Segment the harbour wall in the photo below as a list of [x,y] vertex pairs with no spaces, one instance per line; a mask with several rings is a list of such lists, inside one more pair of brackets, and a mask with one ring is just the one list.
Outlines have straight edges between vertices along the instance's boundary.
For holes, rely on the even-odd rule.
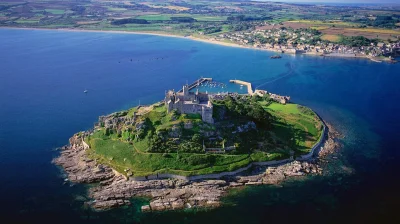
[[[202,83],[208,81],[212,81],[212,78],[201,78],[188,85],[188,90],[190,90],[196,87]],[[184,90],[182,89],[177,92],[181,92]]]
[[248,92],[248,94],[253,95],[254,92],[253,91],[252,84],[249,82],[247,82],[239,80],[230,80],[229,82],[237,84],[239,84],[247,86]]

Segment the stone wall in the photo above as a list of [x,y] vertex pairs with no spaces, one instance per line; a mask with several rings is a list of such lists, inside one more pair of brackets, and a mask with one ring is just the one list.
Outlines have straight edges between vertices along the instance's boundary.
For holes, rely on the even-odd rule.
[[[145,180],[164,179],[170,178],[186,180],[194,181],[192,180],[211,179],[219,179],[225,176],[232,176],[247,170],[253,166],[269,166],[287,163],[292,161],[292,159],[286,159],[282,160],[278,160],[261,162],[253,162],[245,167],[235,170],[236,171],[225,172],[214,174],[201,175],[189,176],[183,176],[172,174],[164,174],[152,175],[145,177],[130,177],[131,179],[141,181]],[[309,153],[298,158],[296,160],[302,161],[311,159],[315,153],[321,146],[324,142],[325,138],[327,134],[327,129],[325,124],[320,117],[323,127],[322,135],[318,142],[314,145]],[[320,116],[317,114],[318,118]]]
[[202,120],[207,123],[212,123],[210,124],[214,123],[214,120],[212,116],[213,116],[213,107],[203,106],[202,107],[202,111],[201,116],[202,114]]
[[253,95],[253,91],[252,84],[249,82],[247,82],[239,80],[230,80],[231,83],[240,84],[240,85],[244,85],[246,86],[248,90],[248,94]]
[[232,176],[247,170],[253,166],[265,166],[276,165],[286,163],[287,163],[293,160],[290,159],[286,159],[282,160],[273,161],[259,162],[255,162],[251,163],[245,167],[237,169],[238,170],[228,172],[224,172],[213,174],[200,175],[190,176],[183,176],[172,174],[164,173],[166,174],[151,175],[144,177],[130,177],[128,178],[137,181],[153,180],[160,179],[166,179],[170,178],[177,179],[192,181],[204,179],[219,179],[225,176]]

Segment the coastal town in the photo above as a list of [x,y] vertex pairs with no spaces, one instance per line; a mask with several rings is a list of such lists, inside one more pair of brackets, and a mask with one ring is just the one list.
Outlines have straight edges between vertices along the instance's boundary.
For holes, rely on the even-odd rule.
[[224,42],[228,41],[242,46],[246,46],[273,51],[281,53],[298,54],[312,54],[324,56],[349,57],[366,57],[374,59],[385,59],[394,60],[394,57],[400,55],[400,42],[393,42],[389,43],[379,42],[375,40],[371,41],[365,38],[354,46],[344,45],[320,39],[321,33],[316,30],[310,29],[296,29],[281,27],[282,28],[262,29],[257,29],[250,31],[243,31],[224,34],[220,34],[212,40]]
[[398,6],[387,7],[368,5],[356,7],[350,6],[345,7],[329,5],[308,5],[272,2],[216,1],[212,3],[185,1],[155,1],[150,2],[134,1],[127,2],[119,1],[96,1],[85,4],[77,4],[73,2],[48,1],[44,2],[28,1],[23,4],[17,3],[0,3],[0,27],[43,29],[56,29],[72,31],[96,31],[107,32],[140,33],[181,37],[187,37],[196,40],[231,46],[236,46],[274,51],[280,53],[317,55],[331,57],[347,57],[366,58],[376,62],[396,63],[395,59],[400,53],[400,19],[398,15]]

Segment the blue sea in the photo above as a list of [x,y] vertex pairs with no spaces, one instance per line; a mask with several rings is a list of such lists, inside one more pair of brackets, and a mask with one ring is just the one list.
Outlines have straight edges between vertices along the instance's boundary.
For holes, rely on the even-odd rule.
[[[400,203],[399,147],[400,143],[400,64],[377,63],[361,59],[324,58],[315,56],[283,55],[282,59],[273,60],[269,58],[274,53],[263,51],[220,46],[185,39],[155,36],[107,33],[33,30],[0,29],[0,212],[1,222],[104,223],[115,222],[138,223],[258,223],[276,222],[317,223],[399,223],[398,211]],[[161,100],[168,89],[179,89],[187,82],[191,82],[202,76],[214,78],[217,82],[227,83],[231,79],[239,79],[252,82],[253,86],[279,94],[291,96],[293,101],[310,107],[343,134],[343,147],[329,166],[330,173],[324,176],[287,181],[281,186],[250,187],[240,191],[236,190],[224,199],[224,207],[212,210],[192,210],[152,213],[141,213],[139,208],[147,199],[140,198],[133,199],[133,206],[102,212],[94,212],[85,205],[88,185],[64,184],[63,172],[50,161],[59,154],[56,148],[65,145],[74,133],[91,128],[99,116],[143,104],[148,104]],[[232,90],[239,86],[227,85]]]

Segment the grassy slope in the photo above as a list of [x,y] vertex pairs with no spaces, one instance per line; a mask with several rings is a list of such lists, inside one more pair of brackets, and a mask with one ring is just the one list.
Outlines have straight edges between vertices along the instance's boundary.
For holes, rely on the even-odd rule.
[[291,141],[295,140],[294,147],[300,152],[295,152],[298,154],[301,152],[308,153],[312,147],[319,139],[321,135],[322,131],[322,127],[321,123],[319,119],[313,111],[312,114],[305,114],[300,111],[297,104],[288,104],[284,105],[276,103],[272,103],[272,104],[264,108],[274,116],[275,116],[274,123],[273,133],[280,139],[284,141]]
[[192,14],[151,14],[147,15],[142,15],[137,17],[138,19],[155,20],[170,20],[172,16],[173,17],[191,17],[199,21],[225,21],[227,18],[227,16],[212,16],[208,15]]
[[[113,140],[103,135],[102,132],[98,132],[90,139],[91,149],[89,152],[89,156],[97,159],[101,163],[109,164],[111,166],[121,173],[125,173],[124,169],[128,168],[133,171],[135,176],[141,176],[158,173],[173,173],[186,176],[191,175],[212,173],[226,171],[234,170],[247,165],[250,161],[249,155],[214,155],[202,154],[180,153],[171,153],[166,156],[161,153],[146,153],[136,150],[134,146],[124,142],[116,140]],[[186,162],[186,158],[195,158],[201,161],[210,156],[216,157],[211,167],[207,162],[195,164],[190,164]]]
[[[149,153],[145,152],[147,148],[147,139],[131,144],[117,140],[115,135],[105,136],[104,131],[100,130],[93,135],[89,140],[91,147],[89,151],[89,156],[96,159],[101,163],[107,164],[122,173],[127,173],[123,170],[129,168],[135,176],[142,176],[159,173],[172,173],[186,176],[221,172],[228,171],[232,171],[245,166],[254,161],[264,161],[277,160],[287,158],[287,155],[277,152],[272,153],[256,152],[249,155],[216,155],[204,154],[182,153],[171,153],[167,154],[157,153]],[[314,116],[301,113],[296,104],[281,105],[273,102],[271,105],[264,106],[275,118],[273,131],[277,139],[284,141],[289,141],[294,138],[296,139],[296,154],[306,153],[319,138],[321,130],[314,127],[320,123]],[[163,121],[166,116],[163,107],[157,107],[146,115],[152,122],[163,120],[156,128],[158,129],[173,125],[169,122]],[[196,120],[200,118],[194,117],[181,116],[177,121],[184,121],[189,119]],[[198,163],[192,164],[187,163],[188,159],[198,161]],[[212,156],[212,162],[209,162]]]

